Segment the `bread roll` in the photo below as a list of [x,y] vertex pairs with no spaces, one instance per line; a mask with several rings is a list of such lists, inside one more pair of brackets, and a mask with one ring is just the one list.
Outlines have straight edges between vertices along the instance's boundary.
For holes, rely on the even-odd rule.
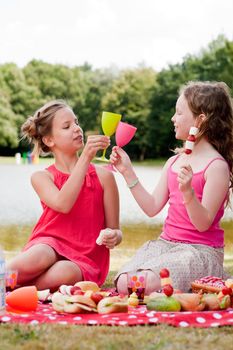
[[107,297],[99,301],[97,308],[98,313],[102,314],[117,313],[128,312],[128,305],[127,300],[125,300],[117,296],[113,296],[115,297]]
[[94,282],[90,281],[79,281],[81,282],[77,282],[74,286],[78,286],[83,291],[91,290],[95,292],[100,291],[100,289],[98,285]]
[[92,308],[95,308],[95,310],[97,306],[96,304],[91,298],[84,295],[75,295],[71,296],[64,296],[64,298],[65,302],[70,303],[76,303],[83,304]]

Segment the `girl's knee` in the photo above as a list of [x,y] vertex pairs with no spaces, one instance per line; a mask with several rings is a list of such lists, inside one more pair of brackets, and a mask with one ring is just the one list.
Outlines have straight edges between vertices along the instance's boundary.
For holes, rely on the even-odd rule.
[[123,294],[127,295],[128,294],[127,279],[127,273],[122,273],[118,278],[116,283],[116,287],[119,294]]
[[145,290],[145,294],[148,295],[153,292],[158,290],[161,289],[161,284],[159,275],[158,275],[154,272],[150,270],[147,270],[146,286]]
[[14,269],[18,270],[19,275],[23,274],[24,275],[28,275],[40,273],[48,269],[56,260],[56,252],[50,247],[44,244],[39,244],[32,247],[27,250],[20,253],[11,260],[7,265],[7,269]]
[[55,272],[57,271],[61,277],[62,276],[64,277],[62,278],[66,281],[63,283],[68,284],[74,284],[77,282],[82,280],[82,272],[80,268],[74,263],[72,261],[66,260],[59,260],[61,261],[57,261],[55,265],[53,265],[53,271]]

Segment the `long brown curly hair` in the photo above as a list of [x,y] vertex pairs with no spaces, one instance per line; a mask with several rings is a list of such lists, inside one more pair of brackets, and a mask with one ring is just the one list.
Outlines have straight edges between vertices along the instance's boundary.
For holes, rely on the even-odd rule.
[[184,95],[188,103],[190,109],[195,117],[203,113],[206,117],[199,129],[198,137],[205,136],[210,144],[221,154],[228,164],[230,173],[230,189],[233,189],[233,110],[232,101],[229,88],[224,82],[195,82],[191,81],[181,88],[180,93]]
[[22,138],[27,139],[30,144],[33,144],[33,154],[38,155],[45,155],[51,152],[49,148],[43,141],[43,137],[51,134],[52,128],[52,123],[54,118],[57,111],[63,108],[67,108],[72,109],[66,103],[65,101],[61,100],[54,100],[47,103],[43,106],[37,110],[33,116],[29,116],[22,126],[21,128]]

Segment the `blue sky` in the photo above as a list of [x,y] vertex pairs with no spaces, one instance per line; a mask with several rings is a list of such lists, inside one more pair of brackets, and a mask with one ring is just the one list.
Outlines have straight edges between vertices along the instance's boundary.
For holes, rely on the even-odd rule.
[[135,67],[142,63],[157,70],[164,68],[170,63],[179,63],[186,54],[196,54],[219,34],[224,34],[228,39],[233,40],[233,0],[227,0],[161,0],[41,0],[0,0],[0,64],[7,62],[14,62],[21,67],[25,65],[33,58],[40,59],[50,63],[61,63],[71,66],[80,65],[87,61],[95,68],[106,68],[113,65],[123,68]]

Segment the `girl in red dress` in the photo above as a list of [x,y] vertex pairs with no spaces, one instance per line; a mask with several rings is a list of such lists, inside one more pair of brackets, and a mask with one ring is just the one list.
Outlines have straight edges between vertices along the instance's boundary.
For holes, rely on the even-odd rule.
[[[40,290],[48,288],[55,291],[62,284],[72,285],[81,280],[90,280],[102,285],[106,278],[109,268],[109,250],[121,242],[122,234],[119,228],[119,202],[118,191],[113,174],[102,167],[94,166],[91,162],[98,150],[107,148],[110,142],[109,137],[102,135],[93,135],[88,137],[84,148],[83,132],[74,113],[70,107],[62,101],[51,101],[39,109],[34,116],[28,118],[22,127],[23,135],[34,144],[34,153],[39,154],[51,152],[54,156],[55,160],[54,164],[42,171],[38,171],[33,174],[31,179],[32,185],[39,197],[43,208],[43,212],[22,252],[8,263],[8,269],[18,269],[18,285],[26,285],[33,284]],[[101,245],[95,244],[101,230],[109,228],[103,236]],[[80,156],[76,153],[83,149]]]

